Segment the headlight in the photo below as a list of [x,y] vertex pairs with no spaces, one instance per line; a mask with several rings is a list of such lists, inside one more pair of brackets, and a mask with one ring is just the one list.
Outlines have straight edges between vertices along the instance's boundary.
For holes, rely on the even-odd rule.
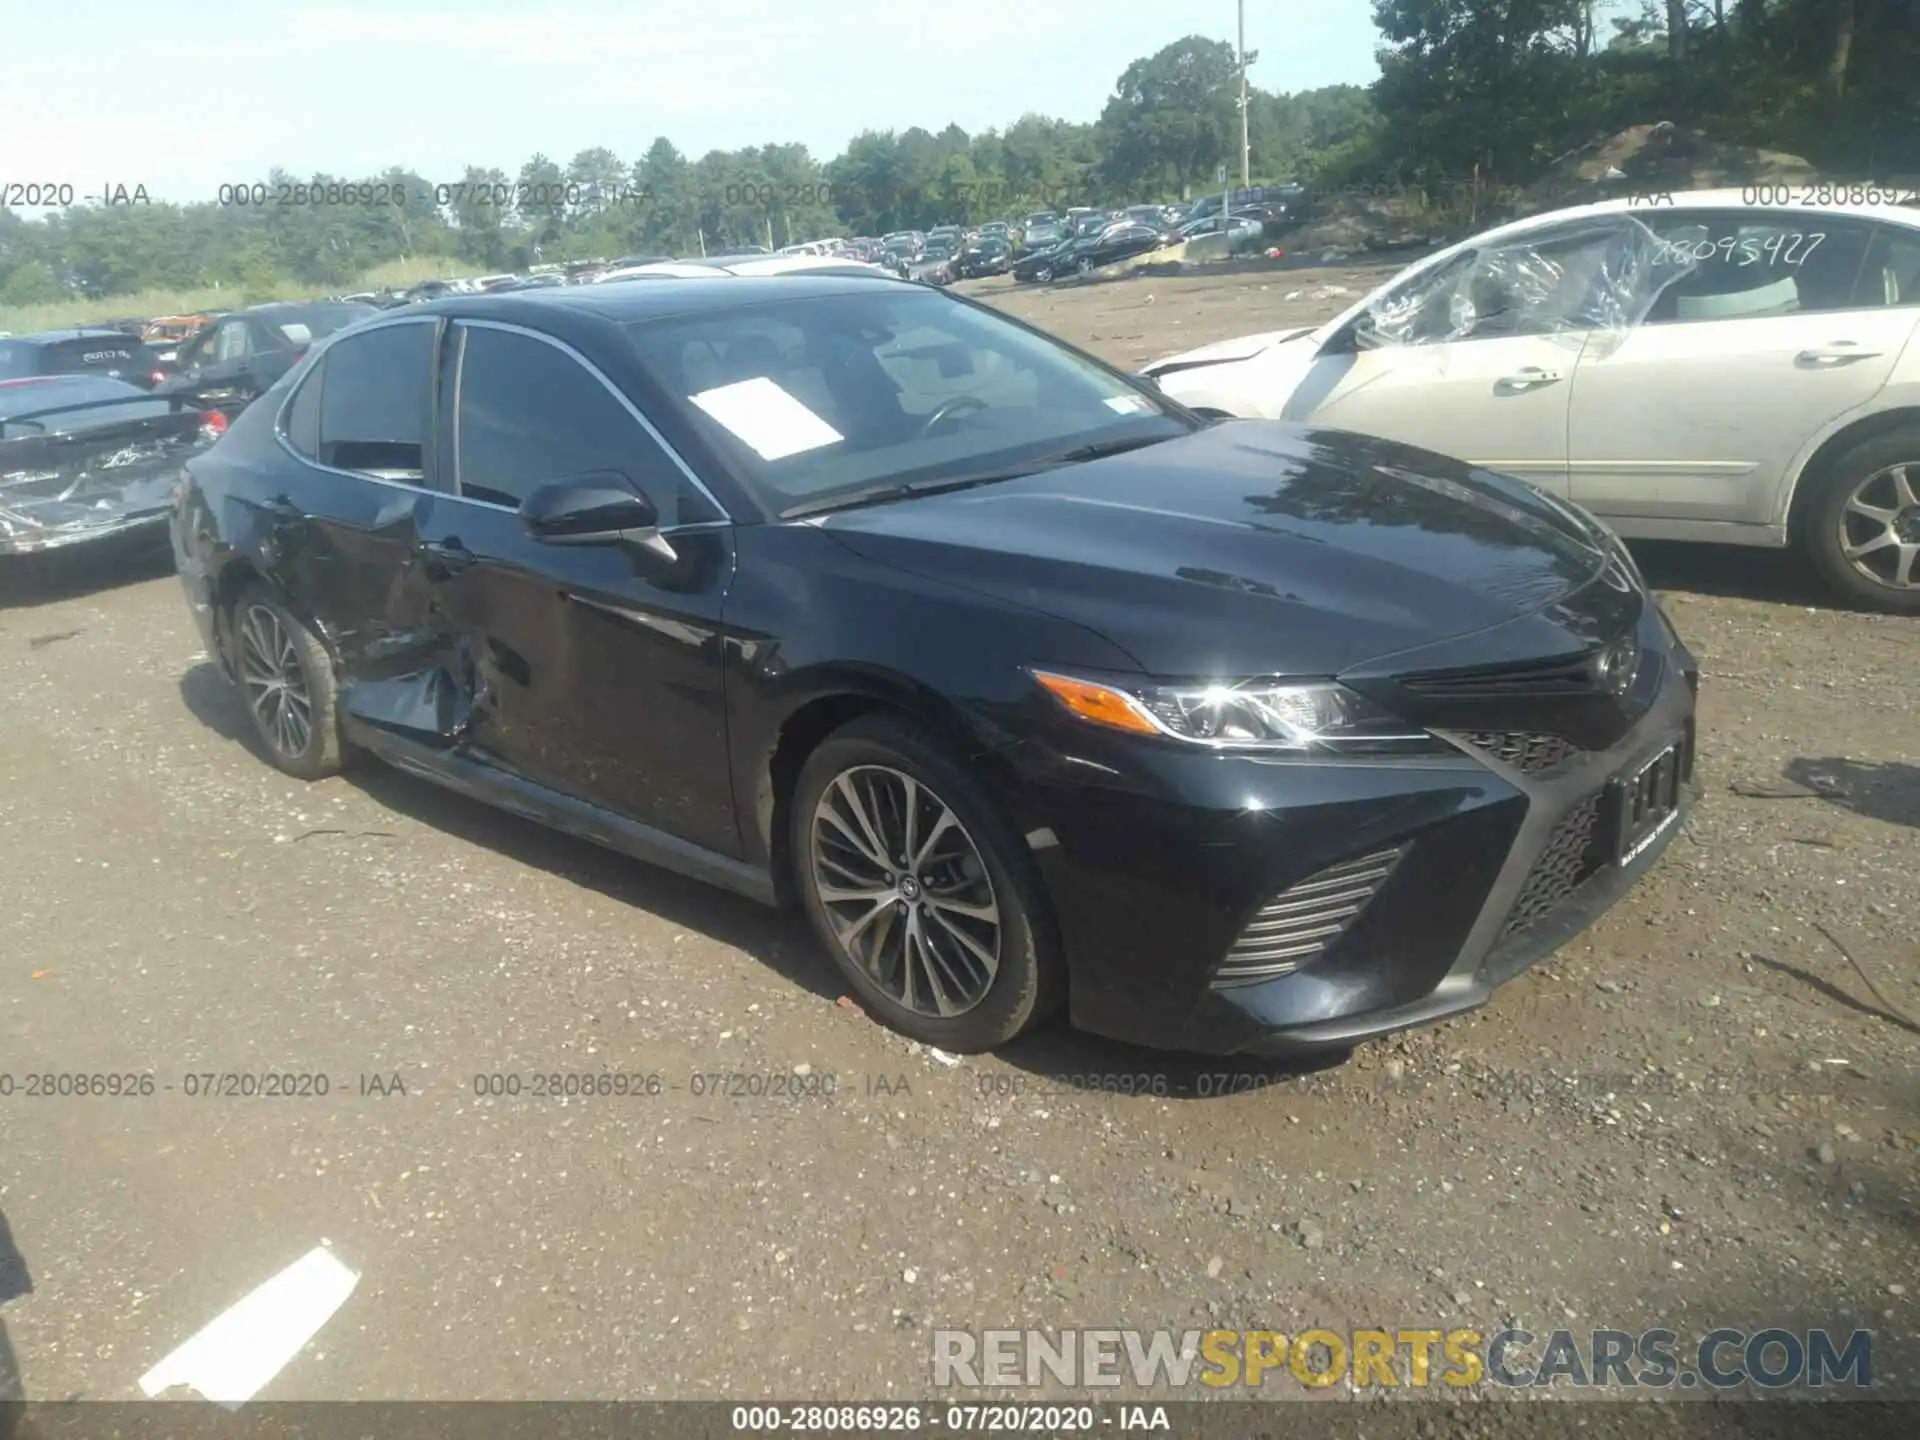
[[1066,710],[1080,720],[1108,728],[1214,748],[1288,753],[1405,754],[1453,753],[1445,743],[1403,721],[1358,694],[1332,682],[1281,682],[1256,679],[1189,685],[1095,679],[1036,669],[1029,672]]

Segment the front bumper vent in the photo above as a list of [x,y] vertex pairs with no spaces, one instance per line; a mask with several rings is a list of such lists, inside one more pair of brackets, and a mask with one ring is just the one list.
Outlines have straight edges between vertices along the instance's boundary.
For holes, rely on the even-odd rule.
[[1225,989],[1259,983],[1293,972],[1322,954],[1351,926],[1385,882],[1407,847],[1400,846],[1347,861],[1316,873],[1272,897],[1251,919],[1214,974],[1213,989]]
[[1541,732],[1476,730],[1460,732],[1462,738],[1497,759],[1529,776],[1539,776],[1554,770],[1583,754],[1581,749],[1562,736]]
[[1599,869],[1599,835],[1603,792],[1595,793],[1568,813],[1554,830],[1549,841],[1524,882],[1503,931],[1502,940],[1524,933],[1549,916]]
[[1491,667],[1430,672],[1401,677],[1402,686],[1430,699],[1459,701],[1514,700],[1532,701],[1574,699],[1598,695],[1600,691],[1586,654]]

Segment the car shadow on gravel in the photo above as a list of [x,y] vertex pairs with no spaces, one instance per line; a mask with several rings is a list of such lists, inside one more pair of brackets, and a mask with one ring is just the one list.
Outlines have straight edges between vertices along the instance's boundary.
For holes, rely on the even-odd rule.
[[[827,957],[821,954],[802,918],[636,860],[452,791],[370,759],[348,771],[344,778],[382,807],[532,868],[539,869],[596,891],[612,900],[746,953],[789,982],[831,1002],[844,991]],[[184,704],[207,729],[244,748],[266,765],[238,695],[213,663],[203,663],[185,672],[179,686]]]
[[[4,1319],[0,1317],[0,1440],[10,1440],[19,1433],[19,1423],[26,1398],[19,1368],[7,1331]],[[34,1287],[24,1258],[16,1247],[4,1212],[0,1212],[0,1305],[32,1293]]]
[[[350,770],[344,778],[383,807],[534,868],[542,869],[751,955],[779,976],[822,998],[835,1001],[848,990],[799,914],[777,911],[511,814],[371,760]],[[1061,1016],[995,1052],[996,1058],[1037,1078],[1042,1087],[1070,1090],[1123,1090],[1172,1098],[1207,1099],[1254,1092],[1342,1065],[1352,1052],[1345,1049],[1288,1061],[1198,1055],[1138,1047],[1073,1030]],[[268,764],[234,688],[210,661],[185,671],[179,689],[186,708],[209,730]]]
[[1820,583],[1796,551],[1727,545],[1690,545],[1681,543],[1634,540],[1628,544],[1649,585],[1656,590],[1684,591],[1702,595],[1836,609],[1848,608]]
[[1819,797],[1865,818],[1920,829],[1920,766],[1897,761],[1875,762],[1845,759],[1800,757],[1788,762],[1783,771],[1789,780],[1818,793]]
[[146,582],[174,572],[172,549],[164,536],[145,535],[132,539],[116,539],[65,549],[0,557],[0,610],[29,608]]
[[1071,1029],[1062,1016],[994,1052],[995,1058],[1034,1077],[1024,1088],[1025,1093],[1101,1093],[1185,1100],[1214,1100],[1283,1086],[1343,1066],[1354,1052],[1345,1049],[1280,1060],[1241,1056],[1204,1055],[1136,1046]]

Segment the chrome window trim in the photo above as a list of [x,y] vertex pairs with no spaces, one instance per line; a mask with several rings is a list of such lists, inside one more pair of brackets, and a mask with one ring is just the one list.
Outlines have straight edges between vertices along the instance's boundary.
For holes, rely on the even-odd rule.
[[[694,472],[681,455],[601,370],[569,344],[526,327],[503,322],[442,315],[438,313],[371,320],[335,333],[312,351],[309,372],[291,389],[274,416],[273,428],[276,441],[291,458],[310,469],[401,490],[512,513],[517,509],[458,494],[457,490],[438,489],[328,465],[295,451],[287,436],[287,416],[296,397],[337,342],[374,331],[406,325],[437,325],[443,317],[453,324],[494,329],[528,336],[561,350],[598,380],[651,437],[701,495],[719,512],[720,519],[660,528],[663,535],[732,527],[736,523],[728,510]],[[455,413],[457,418],[458,384],[465,357],[465,340],[456,361]],[[455,466],[454,485],[459,484],[457,423],[451,445]]]

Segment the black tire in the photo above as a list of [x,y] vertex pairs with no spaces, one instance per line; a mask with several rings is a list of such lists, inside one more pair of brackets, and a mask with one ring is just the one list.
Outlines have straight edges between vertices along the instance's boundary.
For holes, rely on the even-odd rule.
[[[1799,541],[1805,555],[1828,586],[1856,605],[1891,614],[1920,615],[1920,561],[1912,565],[1910,585],[1896,588],[1890,566],[1885,579],[1877,582],[1849,560],[1843,548],[1843,534],[1851,533],[1857,541],[1867,539],[1874,523],[1861,517],[1849,518],[1849,504],[1865,485],[1864,499],[1877,505],[1892,498],[1888,473],[1892,467],[1907,466],[1908,488],[1920,498],[1920,426],[1907,426],[1859,443],[1838,456],[1807,482],[1810,488],[1800,519]],[[1920,506],[1908,507],[1899,524],[1912,543],[1920,543]]]
[[[343,768],[343,747],[339,731],[337,682],[330,654],[307,625],[258,584],[252,584],[235,598],[227,618],[239,693],[253,732],[270,763],[290,775],[310,782],[335,775]],[[260,653],[251,647],[246,628],[252,620],[264,631],[269,616],[286,640],[285,651],[299,676],[306,700],[304,744],[289,745],[287,732],[268,718],[279,711],[270,703],[260,703],[261,689],[249,679],[256,671],[250,655]]]
[[[1029,849],[992,796],[929,734],[901,717],[881,714],[860,717],[830,735],[808,756],[797,781],[790,815],[790,848],[797,887],[816,934],[867,1008],[891,1028],[927,1044],[959,1054],[989,1051],[1027,1031],[1057,1008],[1065,997],[1065,971],[1045,893]],[[948,809],[984,870],[998,919],[998,966],[979,998],[958,1014],[942,1015],[911,1007],[893,994],[841,943],[822,897],[813,843],[816,816],[830,787],[847,772],[872,773],[872,767],[909,777],[927,792],[928,802]],[[876,931],[896,923],[884,915]],[[935,906],[930,883],[924,903]]]

